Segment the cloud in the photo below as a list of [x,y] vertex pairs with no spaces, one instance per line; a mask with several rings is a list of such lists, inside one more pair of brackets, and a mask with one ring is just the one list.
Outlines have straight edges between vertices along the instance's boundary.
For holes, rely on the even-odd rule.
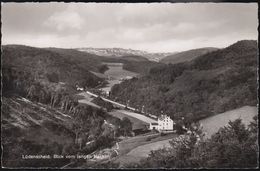
[[258,24],[256,3],[138,3],[136,4],[126,3],[32,3],[18,4],[13,3],[4,5],[2,11],[2,23],[3,42],[8,43],[25,43],[28,45],[63,47],[84,47],[88,46],[95,47],[117,47],[137,49],[157,52],[170,51],[178,51],[207,46],[223,47],[242,39],[257,39],[257,30]]
[[67,10],[62,12],[57,12],[55,13],[47,19],[44,23],[44,25],[51,27],[55,27],[58,31],[62,31],[66,29],[81,29],[83,24],[84,24],[84,19],[76,12],[71,10]]

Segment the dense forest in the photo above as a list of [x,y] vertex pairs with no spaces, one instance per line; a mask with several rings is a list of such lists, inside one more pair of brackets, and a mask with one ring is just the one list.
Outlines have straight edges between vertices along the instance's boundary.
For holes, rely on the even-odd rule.
[[145,75],[149,73],[149,72],[152,68],[161,66],[165,66],[166,65],[161,63],[150,61],[126,61],[125,63],[124,61],[123,69],[138,73],[142,74],[140,75]]
[[[112,117],[102,110],[78,103],[77,96],[70,92],[70,88],[54,86],[55,90],[50,87],[54,85],[43,86],[34,80],[32,82],[28,82],[31,78],[31,74],[26,74],[26,78],[24,82],[19,82],[13,77],[4,80],[3,84],[5,91],[2,104],[2,126],[4,158],[3,165],[10,167],[60,167],[72,161],[70,159],[58,160],[23,160],[20,155],[29,155],[50,154],[65,155],[88,154],[98,149],[113,146],[117,138],[122,135],[131,135],[131,122]],[[113,125],[112,127],[104,122],[104,120]],[[78,159],[77,162],[85,162]],[[87,145],[86,142],[93,142]]]
[[114,98],[124,103],[129,100],[129,105],[140,109],[144,104],[146,112],[158,115],[163,113],[170,115],[173,119],[178,120],[183,117],[187,122],[194,121],[219,113],[246,105],[256,106],[257,102],[257,41],[246,40],[240,41],[226,48],[211,52],[195,59],[189,62],[174,64],[162,65],[151,68],[146,76],[125,81],[112,87],[111,98]]
[[50,82],[54,83],[63,82],[73,87],[77,84],[83,87],[94,87],[104,81],[93,74],[88,71],[92,69],[98,71],[102,64],[96,60],[91,58],[87,58],[79,57],[78,60],[74,60],[77,56],[71,58],[69,57],[74,55],[66,54],[68,55],[62,54],[67,51],[62,51],[63,53],[51,51],[46,49],[29,47],[20,45],[7,45],[3,47],[2,55],[3,67],[3,73],[5,78],[10,77],[16,77],[16,81],[23,81],[25,78],[19,78],[28,73],[32,75],[31,79],[37,80],[43,83]]
[[[29,100],[20,96],[13,96],[11,97],[3,97],[2,116],[2,133],[3,137],[2,141],[3,149],[3,166],[10,167],[61,167],[74,160],[68,159],[45,159],[41,160],[37,159],[24,160],[21,155],[49,155],[52,157],[53,154],[60,155],[72,155],[81,154],[88,155],[96,150],[113,146],[119,136],[131,135],[131,122],[128,120],[122,120],[112,117],[102,110],[93,108],[85,105],[79,104],[74,107],[72,111],[68,109],[62,108],[64,106],[62,101],[54,107],[51,106],[51,102],[44,104],[31,99]],[[76,160],[77,165],[80,165],[86,161],[82,159],[83,160]],[[113,124],[111,126],[107,123]]]
[[[60,155],[64,155],[89,154],[99,149],[113,146],[117,138],[122,135],[126,136],[132,134],[131,123],[129,120],[121,120],[108,115],[104,110],[98,109],[78,103],[78,98],[76,95],[75,85],[93,87],[103,82],[103,80],[97,77],[84,68],[84,65],[78,61],[65,57],[58,53],[44,49],[21,46],[4,46],[2,58],[3,59],[2,80],[3,95],[2,104],[2,133],[4,138],[2,139],[3,151],[3,165],[7,167],[61,167],[73,161],[70,159],[55,160],[51,159],[38,160],[40,159],[28,160],[22,159],[22,155],[51,155],[55,154]],[[84,162],[84,160],[77,160],[77,162]],[[97,69],[103,66],[98,64]],[[85,143],[92,142],[89,144]]]

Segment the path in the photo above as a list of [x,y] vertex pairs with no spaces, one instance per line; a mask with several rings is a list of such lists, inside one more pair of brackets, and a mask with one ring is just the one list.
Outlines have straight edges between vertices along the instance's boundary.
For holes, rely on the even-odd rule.
[[77,94],[84,97],[84,99],[82,99],[78,100],[79,103],[83,103],[97,108],[101,108],[101,107],[97,105],[92,102],[90,102],[94,99],[92,98],[91,97],[91,96],[84,92],[80,92],[82,93]]

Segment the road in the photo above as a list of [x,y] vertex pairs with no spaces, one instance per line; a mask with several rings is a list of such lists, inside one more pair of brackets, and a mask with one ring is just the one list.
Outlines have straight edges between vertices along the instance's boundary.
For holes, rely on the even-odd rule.
[[79,103],[83,103],[97,108],[101,108],[101,107],[97,105],[92,102],[90,102],[94,99],[90,97],[92,96],[90,96],[86,93],[84,92],[80,92],[82,93],[77,94],[84,97],[83,99],[78,100]]
[[[132,112],[125,110],[116,110],[126,115],[128,115],[138,119],[144,122],[149,124],[149,123],[153,122],[157,122],[157,120],[155,119],[153,119],[144,115],[133,112]],[[117,102],[113,101],[103,97],[101,97],[102,99],[103,100],[113,104],[117,106],[125,108],[126,106],[126,105],[121,104]],[[99,96],[95,94],[88,91],[86,91],[86,93],[92,96],[97,97]],[[133,111],[137,110],[136,109],[131,107],[127,107],[129,109]]]
[[[105,98],[103,97],[101,97],[102,99],[103,100],[111,103],[120,107],[126,108],[125,107],[127,106],[113,101]],[[95,94],[88,91],[86,91],[86,93],[94,97],[98,97],[99,96]]]
[[144,122],[149,124],[149,123],[153,122],[157,122],[157,120],[153,119],[150,118],[141,114],[136,113],[124,110],[117,110],[120,112],[124,114],[128,115],[132,117],[134,117]]

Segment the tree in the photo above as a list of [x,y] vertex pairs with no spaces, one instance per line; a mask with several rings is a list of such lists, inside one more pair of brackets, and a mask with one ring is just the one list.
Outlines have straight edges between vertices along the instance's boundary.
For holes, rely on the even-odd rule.
[[37,92],[36,90],[36,86],[35,85],[31,85],[28,89],[28,91],[26,92],[28,92],[26,97],[32,99],[34,99]]
[[125,136],[129,135],[132,131],[132,123],[129,118],[125,117],[122,119],[121,126],[120,127],[124,134],[124,136]]
[[[209,139],[204,140],[203,135],[201,129],[199,125],[191,125],[190,130],[188,130],[186,134],[179,136],[175,138],[170,142],[171,146],[170,148],[164,148],[156,151],[152,151],[148,158],[142,160],[140,164],[137,164],[137,167],[146,167],[150,168],[153,167],[160,168],[158,167],[169,168],[256,168],[258,165],[257,161],[258,151],[257,132],[255,132],[256,125],[256,116],[248,129],[244,125],[239,118],[233,122],[229,122],[228,126],[222,128]],[[135,163],[130,165],[135,166]]]
[[[257,166],[257,151],[255,148],[256,139],[252,141],[253,140],[249,138],[251,133],[250,132],[241,121],[241,119],[237,119],[237,120],[230,122],[228,126],[222,128],[200,147],[203,152],[204,158],[200,162],[201,165],[205,167],[216,168],[220,167],[225,168],[251,168]],[[197,157],[199,154],[197,152]]]
[[101,73],[103,73],[109,69],[107,65],[102,65],[98,67],[98,71]]

